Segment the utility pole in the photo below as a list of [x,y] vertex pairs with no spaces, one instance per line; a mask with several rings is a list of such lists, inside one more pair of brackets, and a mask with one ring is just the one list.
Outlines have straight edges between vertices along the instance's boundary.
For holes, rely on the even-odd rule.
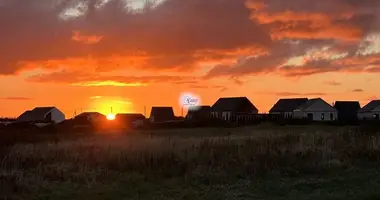
[[184,112],[183,108],[184,106],[182,104],[181,115],[183,118],[183,112]]
[[144,106],[144,115],[146,118],[146,106]]

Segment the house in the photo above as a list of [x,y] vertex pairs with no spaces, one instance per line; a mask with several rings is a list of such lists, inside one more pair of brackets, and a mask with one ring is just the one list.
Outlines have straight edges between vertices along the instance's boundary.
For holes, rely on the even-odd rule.
[[65,116],[64,113],[55,107],[37,107],[32,110],[29,110],[25,112],[18,117],[16,121],[20,123],[28,122],[29,123],[50,123],[54,122],[55,123],[59,123],[65,120]]
[[380,100],[373,100],[370,102],[358,111],[358,118],[361,120],[371,119],[380,120]]
[[211,106],[196,106],[192,107],[189,107],[188,114],[187,112],[186,118],[187,120],[191,120],[202,121],[208,120],[210,119],[211,111]]
[[218,99],[216,103],[211,107],[211,118],[217,119],[221,119],[225,121],[238,121],[240,115],[244,115],[244,118],[252,117],[250,115],[254,114],[258,114],[258,110],[251,102],[247,97],[229,97],[227,98],[222,98]]
[[355,121],[359,118],[357,118],[357,114],[359,110],[361,107],[359,102],[357,101],[336,101],[333,107],[337,109],[338,111],[338,120],[347,122],[348,121]]
[[300,106],[308,101],[308,98],[290,98],[288,99],[281,99],[270,109],[269,113],[275,115],[279,115],[284,118],[292,118],[294,110],[295,110]]
[[115,117],[116,121],[124,127],[139,126],[143,125],[145,120],[146,120],[145,116],[143,114],[135,113],[124,113],[120,114],[117,114]]
[[332,121],[337,119],[338,115],[338,111],[324,100],[320,98],[316,98],[314,99],[310,99],[305,103],[300,106],[296,109],[295,109],[293,114],[294,118],[307,118],[314,121]]
[[173,109],[172,107],[152,107],[149,120],[152,122],[162,122],[174,120],[175,118],[174,114]]
[[85,112],[80,114],[76,116],[75,116],[74,120],[76,121],[85,122],[90,122],[94,123],[98,122],[103,121],[106,119],[106,116],[98,112]]

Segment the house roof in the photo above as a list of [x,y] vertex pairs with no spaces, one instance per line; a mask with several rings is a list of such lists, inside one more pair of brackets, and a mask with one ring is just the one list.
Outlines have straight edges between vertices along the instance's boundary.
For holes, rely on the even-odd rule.
[[269,112],[291,112],[298,108],[300,106],[308,101],[308,99],[306,98],[293,98],[289,99],[281,99],[273,106]]
[[116,119],[131,120],[139,120],[146,119],[144,115],[139,113],[120,113],[116,115]]
[[154,117],[154,120],[157,121],[162,121],[171,120],[175,118],[174,114],[173,109],[172,107],[152,107],[151,114],[150,112],[150,117]]
[[375,109],[380,106],[380,100],[373,100],[370,102],[361,109],[358,111],[362,112],[366,112],[371,111]]
[[86,117],[95,115],[99,116],[103,116],[101,117],[106,116],[98,112],[84,112],[80,114],[75,117]]
[[360,103],[357,101],[336,101],[334,105],[334,109],[335,108],[340,112],[357,112],[361,107],[360,108]]
[[55,108],[56,107],[37,107],[32,110],[29,110],[25,112],[18,117],[17,121],[27,122],[28,121],[41,121],[45,120],[45,116]]
[[257,109],[251,102],[247,97],[229,97],[225,98],[219,98],[216,103],[212,106],[212,110],[215,111],[229,111],[242,112],[246,111],[247,108],[258,111],[257,110]]
[[194,107],[190,107],[188,110],[188,114],[200,113],[209,112],[211,111],[211,106],[198,106]]
[[307,109],[314,104],[319,101],[321,101],[325,103],[327,105],[333,110],[334,110],[338,111],[337,110],[321,98],[313,98],[315,99],[310,99],[306,102],[298,107],[297,110],[305,110]]

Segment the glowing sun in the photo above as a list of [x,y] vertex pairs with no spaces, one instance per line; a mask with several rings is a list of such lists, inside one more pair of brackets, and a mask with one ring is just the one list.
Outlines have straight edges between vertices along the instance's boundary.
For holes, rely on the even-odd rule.
[[115,120],[115,115],[113,114],[109,114],[106,116],[107,120],[111,120],[109,121],[114,120]]

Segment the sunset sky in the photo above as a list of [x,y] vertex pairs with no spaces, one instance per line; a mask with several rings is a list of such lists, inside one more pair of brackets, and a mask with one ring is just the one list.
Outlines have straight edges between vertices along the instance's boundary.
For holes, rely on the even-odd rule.
[[331,103],[337,100],[359,100],[362,106],[372,99],[380,98],[380,1],[376,0],[160,0],[144,6],[143,0],[0,0],[0,116],[16,117],[26,110],[38,106],[56,106],[70,118],[82,111],[99,111],[105,114],[109,113],[112,106],[114,113],[127,112],[144,112],[145,105],[149,116],[150,106],[173,106],[177,116],[182,112],[178,102],[182,92],[190,92],[200,96],[202,104],[211,105],[221,96],[247,96],[261,112],[267,112],[279,98],[308,97],[320,97]]

